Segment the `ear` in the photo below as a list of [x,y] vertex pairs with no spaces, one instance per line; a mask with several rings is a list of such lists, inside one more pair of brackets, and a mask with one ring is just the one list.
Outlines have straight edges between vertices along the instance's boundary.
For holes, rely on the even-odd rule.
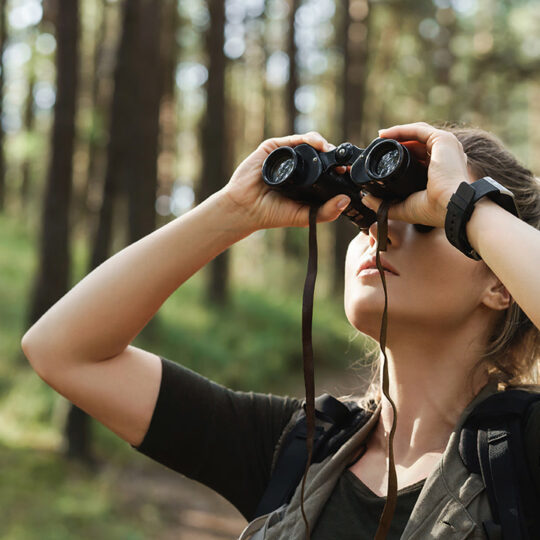
[[493,275],[493,277],[485,291],[483,299],[483,304],[494,310],[505,310],[510,306],[512,299],[511,295],[506,288],[497,277]]

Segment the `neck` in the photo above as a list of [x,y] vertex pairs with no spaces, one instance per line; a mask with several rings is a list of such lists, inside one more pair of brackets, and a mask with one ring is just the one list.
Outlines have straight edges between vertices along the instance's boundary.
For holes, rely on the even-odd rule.
[[[394,439],[394,454],[397,462],[413,461],[419,456],[432,452],[440,453],[444,451],[450,435],[464,409],[487,382],[486,372],[478,370],[475,377],[471,380],[471,369],[480,358],[481,345],[474,325],[469,325],[460,329],[433,331],[429,333],[408,330],[400,340],[399,333],[389,334],[386,350],[388,361],[389,393],[397,408],[397,424]],[[374,435],[374,443],[382,449],[386,447],[386,441],[392,425],[393,414],[390,402],[383,395],[380,421]],[[382,388],[382,360],[380,382]]]

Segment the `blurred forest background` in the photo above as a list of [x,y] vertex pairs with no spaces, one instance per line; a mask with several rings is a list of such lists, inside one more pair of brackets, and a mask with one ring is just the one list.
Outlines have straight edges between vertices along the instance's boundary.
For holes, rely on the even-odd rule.
[[[0,537],[12,540],[94,538],[120,539],[235,538],[245,523],[238,513],[219,497],[133,452],[128,445],[49,388],[32,370],[20,349],[20,340],[26,329],[85,275],[119,250],[179,216],[225,184],[238,163],[265,138],[316,129],[335,145],[347,140],[359,146],[367,145],[382,127],[419,120],[468,123],[495,132],[534,172],[540,169],[540,3],[531,0],[0,0]],[[307,231],[301,228],[256,232],[216,259],[171,297],[134,343],[183,364],[234,388],[302,395],[300,322],[302,289],[307,255]],[[343,218],[332,224],[319,226],[319,271],[314,316],[314,340],[319,391],[352,392],[361,387],[367,375],[352,376],[347,366],[362,358],[366,343],[350,329],[342,309],[344,256],[355,228]]]

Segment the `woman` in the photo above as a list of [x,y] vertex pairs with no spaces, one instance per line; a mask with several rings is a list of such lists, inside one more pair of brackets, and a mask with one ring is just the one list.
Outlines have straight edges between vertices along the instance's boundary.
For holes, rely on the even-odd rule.
[[[390,375],[390,394],[397,407],[398,421],[394,449],[399,490],[398,507],[389,538],[399,538],[421,491],[425,493],[465,408],[492,379],[508,383],[526,381],[538,357],[537,335],[540,324],[540,285],[536,276],[540,263],[540,189],[537,181],[502,150],[485,135],[473,131],[453,134],[419,122],[383,130],[379,135],[407,142],[419,158],[429,161],[427,190],[411,195],[405,202],[389,209],[388,249],[384,254],[390,303],[387,346]],[[278,146],[308,143],[324,152],[332,147],[316,132],[264,141],[237,169],[227,185],[191,211],[116,254],[77,284],[26,333],[21,345],[34,369],[47,383],[142,452],[164,464],[212,487],[234,503],[247,519],[251,519],[270,476],[273,451],[285,426],[300,407],[298,400],[229,391],[172,362],[129,345],[163,303],[185,281],[220,252],[258,229],[307,225],[309,209],[270,191],[261,180],[261,165],[268,154]],[[311,538],[372,538],[376,529],[386,487],[386,440],[393,419],[389,403],[383,398],[363,441],[364,452],[356,462],[348,465],[311,519],[316,525]],[[490,174],[502,183],[517,178],[510,188],[520,192],[518,207],[534,228],[485,198],[478,202],[466,229],[468,240],[484,261],[471,261],[448,242],[443,229],[448,201],[461,182]],[[350,243],[346,266],[345,310],[353,327],[377,339],[384,295],[378,276],[371,270],[377,226],[373,224],[368,235],[361,233]],[[319,209],[319,222],[334,221],[349,202],[346,196],[336,196]],[[476,143],[481,140],[490,159],[468,162],[458,137],[467,142],[471,157],[484,155]],[[482,530],[466,510],[466,534]],[[437,227],[430,233],[417,233],[413,222]],[[379,202],[368,196],[364,201],[375,210]],[[439,532],[426,528],[425,537]],[[455,527],[448,517],[447,528]],[[296,513],[290,519],[301,522]]]

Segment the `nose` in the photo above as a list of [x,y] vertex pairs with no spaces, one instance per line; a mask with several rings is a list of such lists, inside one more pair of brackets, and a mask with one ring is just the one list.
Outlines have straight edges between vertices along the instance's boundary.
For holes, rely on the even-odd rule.
[[[387,244],[393,246],[393,248],[398,247],[401,242],[403,234],[403,230],[406,225],[406,223],[395,220],[388,220],[387,239]],[[377,242],[378,227],[378,223],[374,222],[369,228],[369,244],[372,248]]]

